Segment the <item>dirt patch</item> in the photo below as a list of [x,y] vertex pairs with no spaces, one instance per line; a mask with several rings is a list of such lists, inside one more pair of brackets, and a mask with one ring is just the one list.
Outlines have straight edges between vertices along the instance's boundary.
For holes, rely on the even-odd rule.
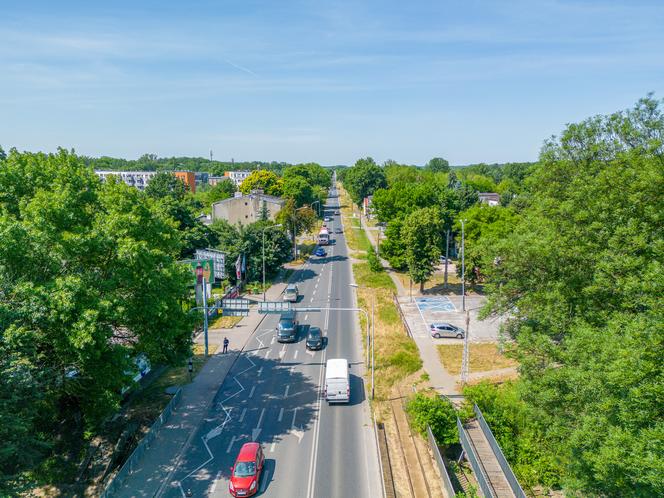
[[[500,352],[497,343],[491,343],[473,343],[469,344],[469,354],[470,358],[469,373],[478,372],[484,372],[519,366],[517,362]],[[438,353],[441,361],[447,371],[454,375],[460,374],[463,352],[463,344],[448,344],[437,346]]]

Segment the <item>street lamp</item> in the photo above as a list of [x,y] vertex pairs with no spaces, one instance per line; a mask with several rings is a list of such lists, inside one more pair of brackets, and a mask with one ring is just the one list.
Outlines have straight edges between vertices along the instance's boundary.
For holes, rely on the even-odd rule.
[[[372,293],[371,318],[371,327],[369,327],[368,315],[367,318],[367,366],[369,362],[369,344],[371,347],[371,384],[372,388],[371,397],[372,401],[374,399],[375,391],[374,379],[375,365],[374,347],[375,341],[375,329],[374,310],[375,294]],[[348,284],[352,287],[357,289],[361,287],[357,284]],[[371,332],[369,335],[369,330]],[[364,287],[365,289],[368,287]]]
[[460,220],[462,229],[462,242],[461,246],[462,260],[462,311],[465,311],[465,220]]
[[263,301],[266,302],[266,288],[265,290],[266,282],[265,256],[265,231],[268,229],[280,227],[283,225],[277,224],[275,225],[271,225],[267,226],[262,229],[262,268],[263,290]]
[[312,210],[313,208],[313,206],[317,204],[318,204],[317,213],[320,218],[320,200],[316,200],[318,201],[314,201],[311,205]]

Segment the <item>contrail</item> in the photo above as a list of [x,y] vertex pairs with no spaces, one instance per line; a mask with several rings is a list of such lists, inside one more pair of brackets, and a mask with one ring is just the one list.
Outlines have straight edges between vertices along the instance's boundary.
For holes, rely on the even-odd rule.
[[247,73],[255,77],[258,77],[256,73],[255,73],[249,69],[234,63],[226,59],[223,59],[223,61],[235,68]]

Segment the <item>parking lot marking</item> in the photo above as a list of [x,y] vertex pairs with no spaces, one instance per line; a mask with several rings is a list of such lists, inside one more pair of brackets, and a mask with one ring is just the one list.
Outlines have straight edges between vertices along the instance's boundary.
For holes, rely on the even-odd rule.
[[252,386],[251,390],[249,394],[249,398],[252,398],[254,394],[256,386]]
[[227,454],[231,452],[230,451],[236,439],[236,436],[233,436],[231,439],[227,448],[226,451]]
[[284,407],[280,408],[280,411],[278,417],[278,422],[281,422],[283,418],[283,414],[284,410],[283,408]]
[[242,411],[240,416],[238,420],[241,424],[243,420],[247,410],[246,406]]
[[285,392],[284,397],[287,397],[288,395],[290,386],[288,384],[285,388]]

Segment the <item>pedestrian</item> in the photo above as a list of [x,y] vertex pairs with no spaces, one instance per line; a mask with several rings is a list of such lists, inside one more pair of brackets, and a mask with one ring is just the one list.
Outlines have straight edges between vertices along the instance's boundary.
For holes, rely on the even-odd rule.
[[227,353],[228,351],[228,349],[229,341],[227,337],[225,337],[223,343],[223,353]]

